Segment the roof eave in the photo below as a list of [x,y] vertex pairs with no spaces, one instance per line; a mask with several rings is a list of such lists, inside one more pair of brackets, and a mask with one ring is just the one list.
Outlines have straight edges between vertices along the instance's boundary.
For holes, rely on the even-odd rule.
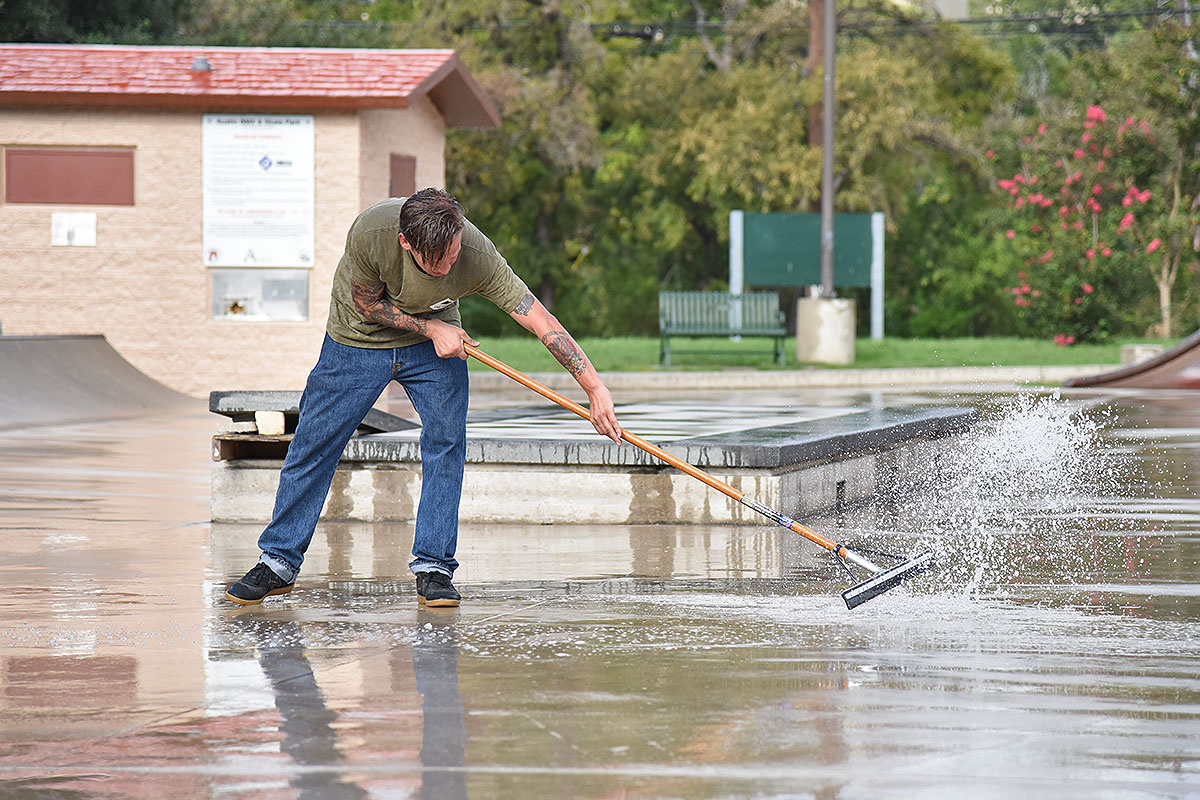
[[488,129],[499,127],[501,122],[499,113],[488,97],[482,86],[476,81],[456,54],[451,54],[449,58],[414,89],[409,97],[428,96],[441,113],[448,127],[461,128]]
[[0,90],[0,106],[19,106],[132,107],[169,109],[190,109],[254,111],[267,112],[275,111],[308,112],[328,110],[356,110],[372,108],[405,108],[410,105],[409,98],[397,96],[381,96],[377,97],[297,94],[281,95],[261,95],[209,92],[196,94],[92,91],[70,92],[38,90],[37,91]]

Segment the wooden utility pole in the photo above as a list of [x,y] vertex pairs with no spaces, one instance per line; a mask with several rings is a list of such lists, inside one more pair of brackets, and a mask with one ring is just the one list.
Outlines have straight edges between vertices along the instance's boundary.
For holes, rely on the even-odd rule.
[[[818,75],[823,67],[823,32],[825,0],[810,0],[809,16],[810,32],[808,56],[808,75]],[[821,146],[822,123],[821,108],[820,104],[814,104],[809,107],[808,141],[810,145],[816,147]],[[814,207],[812,211],[817,211],[818,207]]]
[[823,71],[823,97],[821,107],[810,106],[809,143],[822,148],[822,179],[820,203],[821,223],[821,293],[823,297],[835,297],[833,266],[834,235],[833,230],[833,205],[834,187],[833,166],[834,132],[834,77],[836,22],[836,0],[810,0],[810,74],[815,74],[818,67]]

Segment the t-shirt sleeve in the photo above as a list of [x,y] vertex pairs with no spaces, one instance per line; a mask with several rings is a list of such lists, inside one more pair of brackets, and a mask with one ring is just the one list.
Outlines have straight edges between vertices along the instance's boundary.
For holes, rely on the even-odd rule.
[[353,282],[369,286],[378,286],[384,283],[380,273],[380,261],[372,252],[372,237],[367,233],[359,230],[357,225],[352,227],[348,234],[344,252],[344,257],[350,269],[350,277]]
[[488,266],[474,292],[491,302],[507,314],[514,311],[529,291],[526,285],[514,272],[490,240],[471,225],[464,231],[463,246],[475,248],[483,262]]
[[517,307],[528,292],[526,284],[516,275],[505,261],[483,285],[477,293],[490,301],[506,313],[512,313]]

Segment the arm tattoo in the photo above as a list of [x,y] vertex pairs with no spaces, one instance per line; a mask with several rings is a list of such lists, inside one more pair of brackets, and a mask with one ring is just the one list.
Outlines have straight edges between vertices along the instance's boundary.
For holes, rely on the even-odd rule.
[[528,315],[533,306],[535,299],[534,295],[530,292],[527,292],[514,311],[513,314],[524,316]]
[[407,314],[385,300],[383,284],[376,287],[351,281],[351,287],[354,304],[367,320],[389,327],[414,332],[427,337],[428,320]]
[[547,349],[571,375],[577,377],[585,372],[588,366],[588,362],[583,352],[568,333],[562,329],[549,332],[542,336],[541,340]]

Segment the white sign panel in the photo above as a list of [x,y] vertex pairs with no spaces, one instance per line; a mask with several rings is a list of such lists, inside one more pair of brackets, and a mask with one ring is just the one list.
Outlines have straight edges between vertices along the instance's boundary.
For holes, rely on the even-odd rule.
[[51,246],[97,246],[97,216],[95,212],[51,212]]
[[306,115],[205,114],[203,122],[202,147],[203,169],[203,263],[215,267],[312,267],[314,258],[314,228],[315,155],[314,116]]

